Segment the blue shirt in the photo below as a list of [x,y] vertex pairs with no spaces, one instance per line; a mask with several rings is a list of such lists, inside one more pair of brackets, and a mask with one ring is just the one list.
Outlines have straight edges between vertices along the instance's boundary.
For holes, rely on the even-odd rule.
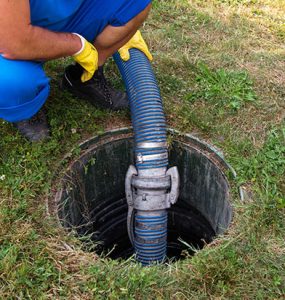
[[90,41],[94,41],[94,39],[107,25],[120,26],[124,25],[131,19],[144,9],[152,0],[30,0],[31,23],[34,25],[49,29],[50,30],[62,32],[75,32],[80,34]]

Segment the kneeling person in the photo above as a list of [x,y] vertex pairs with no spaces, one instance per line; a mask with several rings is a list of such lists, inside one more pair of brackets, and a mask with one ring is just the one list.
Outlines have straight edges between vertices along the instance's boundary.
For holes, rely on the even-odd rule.
[[6,11],[0,20],[0,117],[14,124],[25,137],[32,141],[40,140],[48,136],[49,132],[44,111],[41,109],[49,94],[49,80],[43,69],[44,62],[62,57],[72,56],[76,63],[67,67],[62,82],[63,88],[67,89],[75,95],[87,100],[93,105],[114,110],[128,107],[128,102],[126,94],[115,90],[108,84],[104,76],[103,67],[105,60],[119,50],[122,59],[128,60],[128,49],[137,48],[143,51],[151,60],[151,55],[138,29],[147,16],[150,9],[150,0],[98,0],[51,0],[47,1],[33,0],[2,0],[0,4],[0,11]]

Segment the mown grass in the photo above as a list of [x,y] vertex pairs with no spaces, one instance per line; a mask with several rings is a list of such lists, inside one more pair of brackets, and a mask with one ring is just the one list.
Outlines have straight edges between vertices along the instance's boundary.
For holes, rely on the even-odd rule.
[[[56,227],[51,217],[46,216],[45,199],[51,192],[52,180],[58,176],[57,171],[59,166],[63,167],[80,153],[75,146],[81,140],[109,129],[130,124],[129,116],[126,112],[112,113],[97,109],[60,91],[58,80],[69,60],[61,60],[49,63],[46,68],[52,79],[52,92],[47,104],[48,115],[53,136],[49,141],[32,145],[19,136],[11,125],[5,122],[0,122],[0,299],[285,299],[285,198],[285,123],[285,80],[284,25],[285,5],[283,0],[228,1],[208,0],[172,0],[167,1],[154,1],[151,16],[144,26],[143,31],[155,57],[154,66],[164,100],[169,125],[185,132],[191,132],[223,149],[226,157],[238,173],[234,186],[242,186],[245,196],[242,203],[236,194],[233,204],[235,211],[234,221],[228,232],[191,258],[165,266],[142,268],[131,261],[119,262],[97,257],[94,253],[83,252],[79,242]],[[113,63],[109,62],[107,66],[109,77],[116,86],[122,86]],[[68,157],[62,160],[72,147],[74,151]]]

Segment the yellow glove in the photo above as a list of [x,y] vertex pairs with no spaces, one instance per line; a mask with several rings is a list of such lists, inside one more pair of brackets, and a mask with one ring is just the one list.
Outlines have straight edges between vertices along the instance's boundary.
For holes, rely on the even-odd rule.
[[75,61],[81,65],[84,69],[84,71],[81,77],[81,82],[85,82],[91,79],[98,68],[98,53],[95,47],[90,43],[83,37],[81,35],[74,33],[81,38],[82,46],[81,50],[72,56]]
[[153,58],[149,50],[147,45],[142,36],[139,30],[138,30],[132,38],[122,47],[118,50],[119,53],[122,60],[127,61],[131,58],[130,57],[129,49],[134,48],[138,49],[144,53],[151,62],[153,59]]

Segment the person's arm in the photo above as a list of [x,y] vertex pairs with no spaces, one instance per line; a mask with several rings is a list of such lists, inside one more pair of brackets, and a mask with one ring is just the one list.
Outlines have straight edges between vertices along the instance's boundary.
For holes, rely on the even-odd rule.
[[36,60],[46,60],[73,55],[81,49],[82,45],[80,38],[78,36],[68,33],[57,33],[35,26],[31,25],[30,14],[30,7],[29,0],[0,0],[0,54],[7,59]]

